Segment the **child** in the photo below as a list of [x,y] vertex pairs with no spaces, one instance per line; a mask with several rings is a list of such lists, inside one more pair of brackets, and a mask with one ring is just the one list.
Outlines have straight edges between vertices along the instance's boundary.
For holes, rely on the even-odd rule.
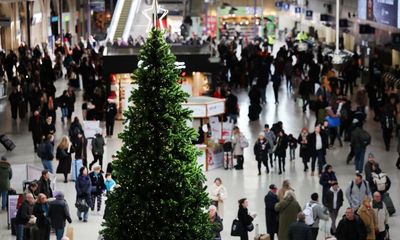
[[294,160],[295,158],[295,150],[297,147],[297,141],[293,136],[292,134],[289,134],[288,139],[289,146],[290,152],[290,161]]
[[112,178],[112,177],[111,173],[106,173],[105,178],[106,176],[105,184],[106,188],[106,192],[108,193],[113,190],[114,187],[116,187],[116,183]]

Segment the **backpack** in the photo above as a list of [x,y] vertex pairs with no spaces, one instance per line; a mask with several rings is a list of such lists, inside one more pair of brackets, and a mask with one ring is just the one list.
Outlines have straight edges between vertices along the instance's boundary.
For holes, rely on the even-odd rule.
[[376,186],[378,191],[385,191],[386,187],[387,179],[387,177],[385,173],[376,174],[378,173],[372,173],[373,181]]
[[244,136],[241,136],[239,142],[241,148],[247,148],[249,145],[248,139]]
[[303,211],[303,212],[305,216],[305,223],[310,226],[314,224],[315,220],[313,214],[313,207],[317,205],[317,203],[313,203],[312,205],[309,201],[306,206],[304,210]]
[[361,129],[360,133],[360,137],[363,147],[365,147],[369,145],[370,145],[371,141],[371,137],[369,133],[362,129]]

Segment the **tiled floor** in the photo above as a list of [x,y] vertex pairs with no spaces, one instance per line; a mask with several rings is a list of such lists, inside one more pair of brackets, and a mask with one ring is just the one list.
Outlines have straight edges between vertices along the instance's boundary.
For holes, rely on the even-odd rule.
[[[243,171],[217,169],[206,173],[209,185],[217,177],[221,177],[228,191],[228,197],[225,204],[225,211],[224,230],[222,234],[222,239],[234,239],[229,234],[231,222],[237,213],[237,200],[243,197],[248,197],[250,205],[250,211],[258,214],[255,223],[260,225],[261,232],[265,232],[264,197],[268,190],[267,186],[272,183],[279,185],[285,179],[290,179],[299,201],[303,205],[308,201],[311,193],[321,191],[318,177],[313,177],[303,172],[302,164],[299,158],[292,162],[287,161],[286,173],[278,176],[276,167],[268,176],[264,171],[261,176],[257,176],[257,169],[251,147],[245,149],[245,162]],[[249,122],[247,117],[248,101],[247,92],[243,91],[238,92],[240,103],[241,114],[238,124],[250,141],[250,146],[252,146],[257,135],[262,129],[265,123],[271,124],[279,120],[283,121],[285,131],[297,135],[303,126],[311,127],[314,122],[314,114],[307,112],[303,114],[300,108],[286,91],[286,88],[282,85],[279,105],[274,104],[271,86],[268,86],[267,97],[268,102],[263,108],[260,121]],[[12,164],[31,163],[40,167],[40,163],[33,152],[31,136],[28,132],[26,120],[15,122],[11,120],[8,102],[2,101],[0,105],[0,133],[5,133],[13,139],[17,146],[14,152],[8,153],[0,146],[0,155],[6,155]],[[400,172],[393,166],[398,154],[395,152],[397,141],[392,142],[392,152],[385,152],[382,139],[380,128],[369,116],[366,127],[373,137],[372,143],[367,150],[374,153],[383,170],[389,174],[392,184],[390,192],[394,203],[398,207],[400,194],[399,187]],[[65,184],[58,180],[56,186],[58,190],[64,191],[72,214],[75,239],[96,240],[101,222],[101,216],[91,214],[88,223],[78,222],[73,204],[75,199],[75,191],[73,182]],[[334,150],[330,150],[327,155],[327,161],[333,165],[342,188],[346,188],[354,173],[354,165],[345,165],[345,158],[349,150],[348,142],[341,148],[337,146]],[[105,163],[110,160],[110,156],[116,152],[122,144],[115,137],[106,141]],[[0,240],[8,240],[13,238],[7,229],[6,212],[2,211],[0,215]],[[400,235],[400,229],[395,227],[400,225],[400,217],[396,215],[390,218],[391,236]],[[56,137],[58,141],[67,130],[66,126],[62,126],[58,119]],[[78,93],[78,100],[76,104],[77,116],[82,116],[79,110],[81,102],[81,93]],[[58,80],[57,85],[58,95],[63,89],[65,82]],[[117,122],[117,132],[122,129],[121,122]],[[321,229],[318,239],[324,239],[324,234]],[[319,226],[324,227],[324,221]],[[341,213],[346,209],[343,207]]]

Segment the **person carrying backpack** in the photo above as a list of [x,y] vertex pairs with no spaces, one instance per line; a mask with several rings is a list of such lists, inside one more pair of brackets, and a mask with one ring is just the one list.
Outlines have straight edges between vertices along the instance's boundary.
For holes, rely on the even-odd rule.
[[361,173],[363,172],[365,153],[367,146],[370,145],[371,141],[371,137],[369,133],[363,129],[360,122],[357,122],[355,128],[351,134],[351,146],[354,151],[355,159],[355,166],[356,172]]
[[361,205],[363,200],[366,196],[372,199],[372,195],[368,184],[367,181],[363,180],[362,175],[358,173],[357,173],[354,180],[352,181],[351,182],[349,186],[346,190],[346,197],[348,200],[350,206],[353,210],[357,210],[360,206]]
[[319,221],[321,220],[325,220],[325,221],[329,220],[329,216],[327,213],[327,209],[323,207],[322,206],[318,201],[318,193],[313,193],[311,196],[311,200],[307,203],[303,211],[303,212],[305,216],[305,222],[311,229],[312,240],[316,240],[318,235],[319,229]]

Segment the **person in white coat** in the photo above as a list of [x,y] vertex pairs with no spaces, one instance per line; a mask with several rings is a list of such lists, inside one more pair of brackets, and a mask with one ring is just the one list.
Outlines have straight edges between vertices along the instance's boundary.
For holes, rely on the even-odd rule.
[[381,194],[379,192],[375,192],[373,195],[373,199],[372,206],[375,216],[376,222],[375,228],[376,226],[375,234],[376,232],[376,240],[384,240],[386,235],[386,231],[388,228],[388,224],[389,214],[387,209],[386,206],[382,200]]
[[224,218],[224,202],[227,197],[227,191],[225,187],[222,183],[222,181],[219,177],[214,180],[214,184],[210,187],[209,194],[210,197],[212,202],[210,203],[213,205],[217,207],[217,212],[219,217],[222,219]]

